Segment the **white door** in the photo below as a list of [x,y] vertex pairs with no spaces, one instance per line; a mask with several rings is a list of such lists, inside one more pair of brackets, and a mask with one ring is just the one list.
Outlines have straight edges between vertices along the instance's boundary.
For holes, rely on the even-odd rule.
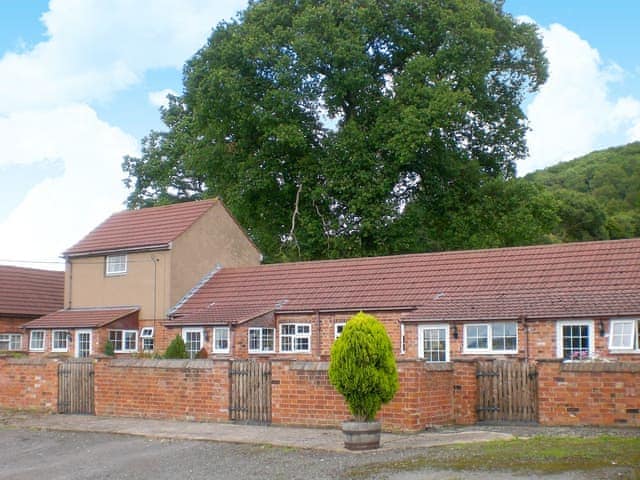
[[75,356],[80,358],[87,357],[91,355],[91,346],[92,334],[91,330],[76,330],[75,347]]

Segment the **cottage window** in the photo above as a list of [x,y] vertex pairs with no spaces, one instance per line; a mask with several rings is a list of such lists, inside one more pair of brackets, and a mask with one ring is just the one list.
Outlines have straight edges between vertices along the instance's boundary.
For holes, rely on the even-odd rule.
[[120,353],[137,352],[137,330],[109,330],[109,340],[113,343],[115,352]]
[[336,338],[337,339],[342,333],[346,324],[344,323],[336,323],[334,326],[334,338]]
[[623,351],[640,351],[640,320],[630,319],[626,319],[624,320],[615,320],[611,321],[610,330],[609,348],[612,350]]
[[311,329],[310,324],[280,324],[280,352],[310,352],[311,339]]
[[593,335],[594,327],[592,321],[564,321],[557,324],[557,356],[566,360],[582,360],[590,358],[593,354]]
[[52,352],[68,352],[68,342],[70,333],[66,330],[54,330],[52,333]]
[[464,350],[467,353],[517,353],[517,322],[493,322],[484,324],[468,324],[464,326],[464,339],[465,337]]
[[0,334],[0,351],[12,351],[21,350],[22,346],[22,334]]
[[248,349],[249,353],[274,353],[274,338],[275,336],[273,328],[249,328],[248,335],[249,346]]
[[213,353],[229,353],[230,349],[229,342],[229,334],[230,332],[228,327],[215,327],[213,330]]
[[199,351],[202,349],[203,345],[204,330],[201,328],[184,328],[182,332],[183,339],[185,343],[186,350],[188,354],[191,359],[195,358]]
[[419,357],[424,359],[429,362],[444,362],[448,361],[449,355],[449,329],[447,325],[429,325],[419,327],[419,343],[418,347]]
[[154,350],[154,327],[146,327],[141,329],[140,336],[142,343],[142,347],[143,351],[148,352]]
[[127,255],[112,255],[106,257],[106,276],[122,275],[127,273]]
[[45,330],[32,330],[30,333],[30,338],[29,349],[33,351],[44,351],[45,341]]

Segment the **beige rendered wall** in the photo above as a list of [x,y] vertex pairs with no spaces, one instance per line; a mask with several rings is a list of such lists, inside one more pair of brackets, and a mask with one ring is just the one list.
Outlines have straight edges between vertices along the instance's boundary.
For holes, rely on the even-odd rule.
[[172,243],[170,304],[174,304],[179,300],[209,272],[214,269],[217,264],[227,267],[250,266],[259,264],[261,260],[261,254],[221,203],[216,203],[185,232]]
[[127,254],[127,274],[111,276],[105,274],[105,255],[72,259],[67,263],[65,285],[65,308],[136,305],[141,307],[139,319],[150,319],[157,318],[163,318],[170,305],[169,299],[171,251],[158,251],[154,252],[131,253]]

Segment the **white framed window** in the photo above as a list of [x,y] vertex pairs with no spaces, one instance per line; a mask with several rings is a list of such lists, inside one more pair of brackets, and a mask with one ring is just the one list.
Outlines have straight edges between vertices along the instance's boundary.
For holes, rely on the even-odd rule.
[[347,323],[341,322],[343,323],[338,323],[334,324],[334,338],[337,339],[342,333],[346,324]]
[[68,344],[70,333],[66,330],[52,330],[52,352],[68,352]]
[[0,351],[14,351],[21,350],[22,346],[22,334],[14,334],[11,333],[7,334],[0,334]]
[[405,324],[401,322],[400,327],[400,354],[405,354],[406,352],[406,345],[405,328]]
[[106,262],[105,271],[107,276],[122,275],[127,273],[127,255],[111,255],[106,257]]
[[517,353],[517,322],[490,322],[492,323],[474,324],[468,324],[464,325],[464,353],[486,353],[490,354],[497,353]]
[[153,351],[154,349],[154,327],[143,327],[140,332],[140,337],[142,344],[142,350],[146,352]]
[[113,343],[114,347],[114,352],[121,353],[137,352],[137,330],[109,330],[109,340]]
[[280,351],[285,353],[304,352],[310,352],[311,344],[311,328],[310,324],[280,324]]
[[609,349],[613,351],[635,352],[640,351],[640,319],[622,319],[620,320],[612,320],[610,323]]
[[230,353],[230,344],[229,340],[230,332],[229,327],[213,327],[213,353]]
[[203,347],[204,333],[204,328],[183,328],[182,332],[182,336],[185,343],[186,351],[191,359],[195,358],[198,353]]
[[29,349],[32,351],[44,351],[45,345],[45,330],[32,330],[30,333]]
[[248,349],[249,353],[272,353],[275,351],[274,342],[275,333],[273,328],[249,328],[248,333]]
[[584,320],[580,321],[561,321],[557,323],[557,357],[566,360],[582,360],[590,358],[594,352],[594,322],[590,320]]
[[418,351],[419,357],[429,362],[445,362],[449,361],[449,326],[442,324],[424,325],[418,327]]
[[92,330],[77,330],[75,337],[75,356],[81,358],[89,357],[92,352]]

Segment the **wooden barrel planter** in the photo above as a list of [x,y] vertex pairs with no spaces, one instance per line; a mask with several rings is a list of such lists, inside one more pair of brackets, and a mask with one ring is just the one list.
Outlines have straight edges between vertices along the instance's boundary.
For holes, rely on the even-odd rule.
[[345,438],[344,443],[345,447],[349,450],[365,450],[376,449],[380,447],[381,427],[381,423],[377,421],[371,422],[361,422],[351,421],[342,423],[342,430]]

